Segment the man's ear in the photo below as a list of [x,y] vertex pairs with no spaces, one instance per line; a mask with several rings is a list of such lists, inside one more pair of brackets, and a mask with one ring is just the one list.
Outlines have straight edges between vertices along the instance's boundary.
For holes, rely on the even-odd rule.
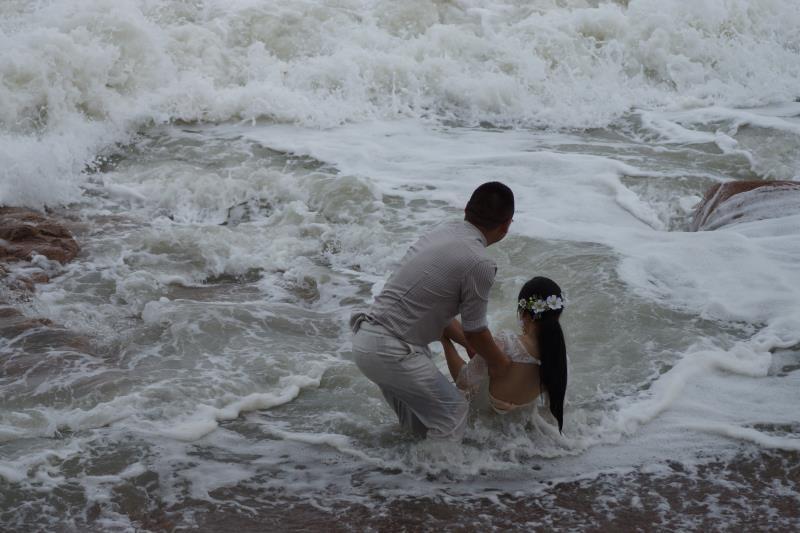
[[507,222],[503,223],[495,228],[492,232],[493,237],[491,242],[493,243],[498,242],[504,238],[507,234],[509,230],[512,221],[510,218]]

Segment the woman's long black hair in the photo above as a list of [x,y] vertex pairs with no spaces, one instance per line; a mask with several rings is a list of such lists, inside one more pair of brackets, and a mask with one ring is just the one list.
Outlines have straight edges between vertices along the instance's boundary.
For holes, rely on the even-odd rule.
[[[519,313],[527,313],[536,321],[535,336],[538,345],[541,365],[540,370],[541,387],[547,391],[549,398],[549,409],[557,421],[560,433],[563,426],[563,408],[568,376],[565,340],[559,321],[560,316],[563,309],[548,309],[539,313],[526,309],[519,308]],[[525,283],[520,291],[518,301],[523,300],[527,301],[531,298],[538,300],[544,300],[550,296],[557,296],[563,298],[561,289],[554,281],[545,277],[535,277]]]

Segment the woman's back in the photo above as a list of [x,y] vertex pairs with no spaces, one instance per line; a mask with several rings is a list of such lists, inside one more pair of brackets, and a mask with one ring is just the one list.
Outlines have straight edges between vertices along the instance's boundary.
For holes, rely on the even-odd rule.
[[539,356],[535,342],[526,336],[519,336],[505,330],[498,338],[498,344],[512,360],[511,366],[505,375],[495,378],[490,378],[489,391],[490,397],[496,400],[517,406],[528,404],[536,400],[541,393],[539,369]]

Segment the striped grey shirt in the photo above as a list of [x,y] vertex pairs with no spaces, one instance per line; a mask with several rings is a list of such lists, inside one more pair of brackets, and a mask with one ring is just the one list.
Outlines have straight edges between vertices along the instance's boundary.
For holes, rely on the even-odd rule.
[[425,345],[438,339],[443,330],[456,315],[460,314],[464,331],[479,331],[487,327],[486,315],[489,293],[495,279],[496,264],[486,253],[487,241],[479,229],[465,221],[442,223],[413,244],[401,261],[399,266],[389,279],[369,310],[369,316],[399,338],[411,344]]

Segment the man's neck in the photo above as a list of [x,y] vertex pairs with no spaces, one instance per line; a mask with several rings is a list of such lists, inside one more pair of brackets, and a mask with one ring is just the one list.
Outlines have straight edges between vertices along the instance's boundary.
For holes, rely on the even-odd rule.
[[487,231],[465,219],[464,222],[468,224],[474,228],[483,236],[485,244],[487,247],[496,242],[491,239],[491,232]]
[[495,243],[500,241],[503,238],[499,231],[495,230],[486,230],[482,228],[478,228],[483,235],[486,241],[486,247],[490,246]]

